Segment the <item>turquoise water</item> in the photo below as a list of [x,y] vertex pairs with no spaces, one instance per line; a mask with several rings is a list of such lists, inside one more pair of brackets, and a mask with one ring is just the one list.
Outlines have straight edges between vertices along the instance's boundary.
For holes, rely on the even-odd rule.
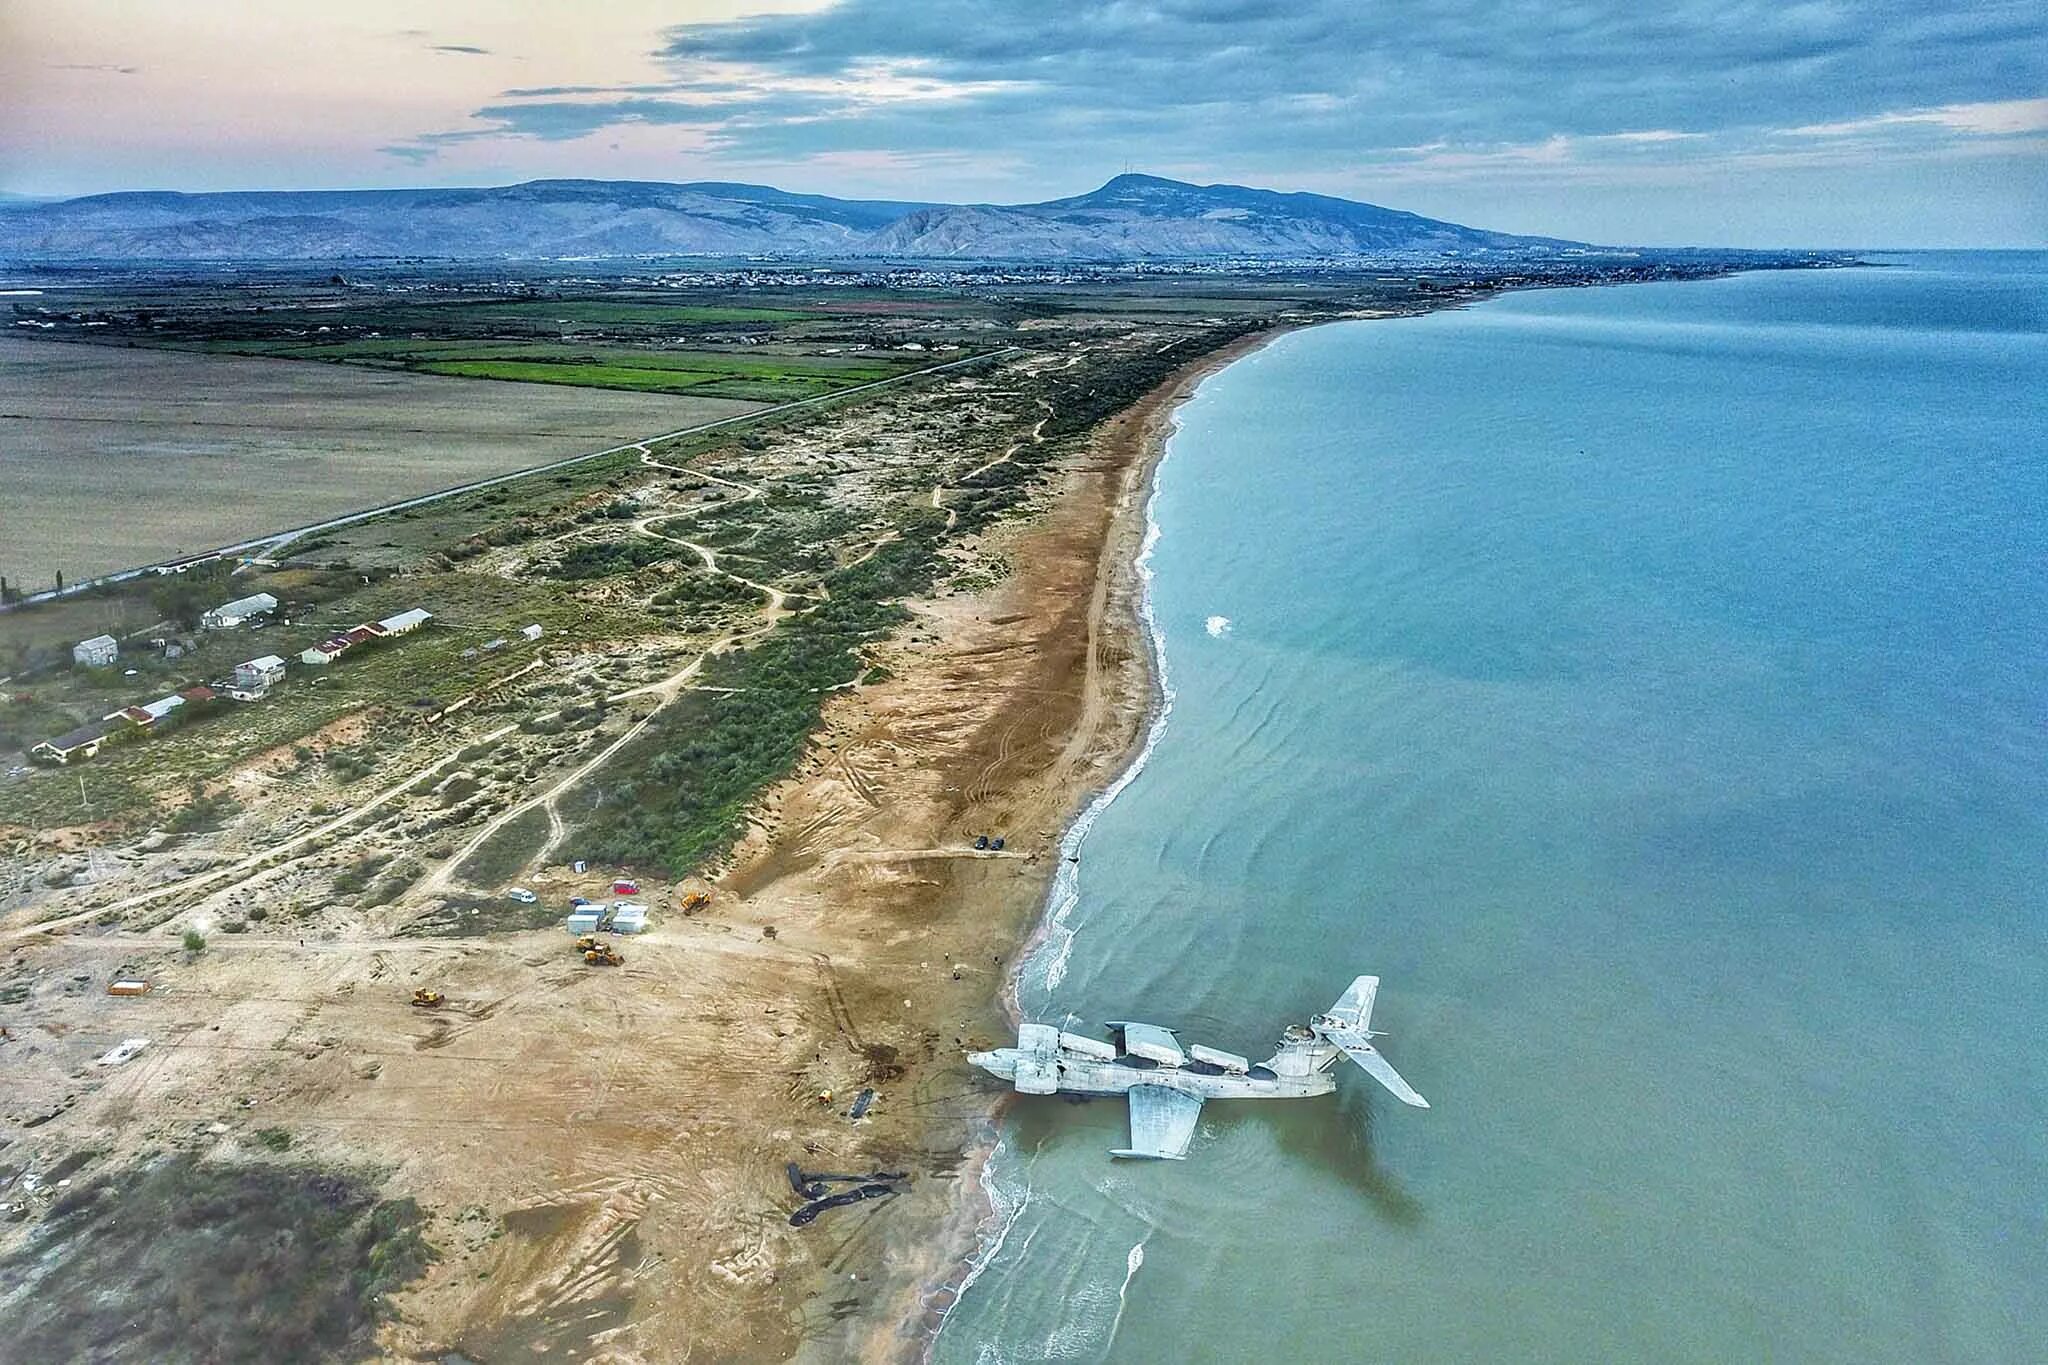
[[939,1337],[940,1360],[2034,1360],[2048,1357],[2048,256],[1906,256],[1896,267],[1514,295],[1461,312],[1301,331],[1208,380],[1183,411],[1154,502],[1153,601],[1174,700],[1146,765],[1081,841],[1076,902],[1018,983],[1028,1018],[1156,1018],[1196,1040],[1263,1057],[1280,1025],[1327,1005],[1357,971],[1380,973],[1382,1047],[1436,1107],[1407,1111],[1352,1071],[1334,1100],[1210,1106],[1186,1163],[1117,1163],[1122,1104],[1025,1100],[1014,1108],[991,1178],[1013,1223]]

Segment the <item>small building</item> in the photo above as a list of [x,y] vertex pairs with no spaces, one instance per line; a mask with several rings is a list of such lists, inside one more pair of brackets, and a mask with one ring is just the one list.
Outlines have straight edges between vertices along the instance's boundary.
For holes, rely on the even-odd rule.
[[31,749],[31,757],[60,764],[91,758],[99,749],[113,729],[113,722],[103,720],[81,727],[56,738],[39,743]]
[[74,664],[87,667],[110,667],[118,657],[118,642],[110,635],[103,634],[77,643],[73,650]]
[[576,909],[567,917],[567,929],[572,934],[580,936],[597,932],[601,913],[595,906]]
[[260,694],[285,676],[287,662],[281,657],[271,654],[246,661],[235,666],[234,685],[238,691]]
[[527,641],[532,642],[540,640],[544,633],[543,628],[538,624],[530,624],[520,629],[520,633]]
[[299,657],[302,662],[310,665],[319,666],[327,664],[348,650],[352,643],[344,636],[334,636],[302,651]]
[[[150,728],[187,703],[182,695],[169,695],[138,706],[129,706],[103,718],[109,722],[124,720],[140,728]],[[212,694],[209,688],[206,697],[211,698]]]
[[409,633],[432,619],[432,614],[420,608],[414,608],[383,619],[373,624],[379,635],[395,636]]
[[257,593],[219,606],[202,613],[201,624],[203,629],[224,629],[233,628],[255,618],[274,612],[278,606],[277,598],[267,593]]
[[613,931],[620,934],[639,934],[645,931],[648,911],[646,905],[630,903],[620,903],[614,905],[611,918]]

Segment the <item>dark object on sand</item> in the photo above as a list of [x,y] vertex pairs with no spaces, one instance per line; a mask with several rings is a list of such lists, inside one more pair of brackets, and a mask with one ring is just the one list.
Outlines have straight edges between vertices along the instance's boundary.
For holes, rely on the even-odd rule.
[[859,1094],[848,1112],[847,1117],[851,1120],[857,1121],[865,1115],[876,1096],[876,1091],[871,1088],[864,1088]]
[[977,836],[973,847],[978,851],[989,849],[989,839],[987,835]]
[[877,1198],[892,1196],[898,1192],[893,1185],[869,1182],[849,1191],[816,1199],[791,1214],[788,1220],[791,1226],[799,1227],[808,1225],[823,1212],[833,1208]]
[[[790,1226],[806,1226],[828,1209],[900,1192],[898,1185],[908,1179],[908,1172],[878,1171],[866,1174],[804,1172],[796,1161],[786,1163],[786,1174],[793,1190],[808,1202],[789,1217]],[[835,1194],[828,1193],[831,1184],[852,1184],[854,1189]]]
[[1004,838],[999,836],[992,840],[990,846],[993,851],[1000,851],[1005,847],[1005,842]]

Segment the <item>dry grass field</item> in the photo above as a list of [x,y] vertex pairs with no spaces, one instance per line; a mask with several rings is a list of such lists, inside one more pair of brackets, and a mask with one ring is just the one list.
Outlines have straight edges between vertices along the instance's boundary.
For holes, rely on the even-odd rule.
[[416,494],[759,408],[761,403],[532,384],[494,383],[284,361],[0,338],[0,490],[5,490],[0,574],[30,591],[48,587],[60,569],[68,581],[187,554]]

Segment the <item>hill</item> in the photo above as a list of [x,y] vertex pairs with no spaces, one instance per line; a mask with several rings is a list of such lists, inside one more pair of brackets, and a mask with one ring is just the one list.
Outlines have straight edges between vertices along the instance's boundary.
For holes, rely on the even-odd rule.
[[498,188],[212,193],[133,192],[99,195],[59,202],[0,206],[0,258],[27,261],[116,259],[231,260],[408,257],[511,259],[685,255],[818,258],[883,257],[920,260],[1071,261],[1187,260],[1205,258],[1302,259],[1552,250],[1572,243],[1491,232],[1334,197],[1123,175],[1085,195],[1021,205],[957,205],[839,199],[743,184],[545,180]]

